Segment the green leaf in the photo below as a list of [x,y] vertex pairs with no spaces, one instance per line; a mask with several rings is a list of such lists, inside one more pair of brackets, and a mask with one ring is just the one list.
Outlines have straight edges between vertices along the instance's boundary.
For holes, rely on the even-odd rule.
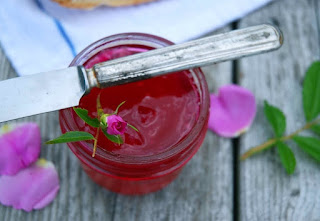
[[281,137],[285,131],[286,127],[286,120],[285,116],[281,110],[274,106],[270,105],[269,105],[267,101],[264,101],[264,113],[265,115],[272,127],[276,136],[277,137]]
[[78,108],[73,108],[77,115],[84,121],[89,125],[93,127],[98,128],[100,125],[100,123],[98,119],[96,118],[92,118],[88,115],[88,111],[86,109]]
[[282,163],[288,174],[291,174],[295,171],[296,161],[294,154],[290,148],[284,143],[280,141],[276,143],[278,144],[277,145],[278,153],[280,157]]
[[320,125],[313,125],[311,128],[312,131],[317,134],[320,135]]
[[137,128],[130,124],[127,124],[128,126],[137,132],[139,132],[139,130]]
[[311,64],[311,65],[307,71],[306,74],[303,85],[303,106],[306,120],[309,122],[318,116],[320,112],[320,62],[318,61]]
[[46,142],[46,144],[67,143],[70,142],[82,141],[95,139],[92,134],[85,132],[75,131],[71,131],[64,134],[57,138]]
[[111,135],[107,133],[105,129],[102,129],[102,131],[107,138],[112,142],[116,143],[120,145],[121,144],[123,144],[123,140],[120,135]]
[[298,145],[298,146],[312,157],[316,160],[320,162],[320,140],[316,138],[312,137],[296,136],[294,136],[293,139]]
[[114,113],[114,114],[118,114],[118,112],[119,108],[127,101],[124,101],[118,105]]

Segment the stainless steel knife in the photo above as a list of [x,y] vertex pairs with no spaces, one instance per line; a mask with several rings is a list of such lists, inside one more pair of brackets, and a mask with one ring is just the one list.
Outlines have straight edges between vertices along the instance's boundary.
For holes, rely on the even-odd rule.
[[81,98],[84,94],[89,92],[92,87],[107,87],[145,79],[171,72],[193,68],[255,54],[265,52],[279,48],[282,44],[283,40],[281,32],[275,27],[268,25],[259,25],[199,39],[181,44],[166,47],[117,59],[97,64],[92,69],[86,69],[82,66],[70,67],[65,69],[53,71],[5,80],[0,82],[0,122],[6,121],[23,117],[70,107],[78,105]]

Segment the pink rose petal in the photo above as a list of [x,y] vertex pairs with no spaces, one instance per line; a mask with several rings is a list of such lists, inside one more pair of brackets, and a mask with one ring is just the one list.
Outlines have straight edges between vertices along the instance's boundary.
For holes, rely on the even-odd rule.
[[236,85],[227,85],[219,89],[219,95],[211,94],[210,99],[211,99],[210,114],[208,126],[209,128],[219,135],[225,137],[235,137],[239,135],[245,131],[249,128],[255,116],[256,112],[256,104],[254,96],[250,91],[246,89]]
[[36,161],[40,153],[41,141],[40,130],[37,124],[33,123],[22,123],[24,124],[10,125],[4,125],[0,130],[0,175],[13,175],[17,173],[21,169],[27,167],[32,163]]
[[43,159],[39,159],[38,161],[27,168],[21,170],[20,172],[13,176],[0,176],[0,202],[5,205],[12,206],[16,209],[22,209],[26,211],[30,211],[33,209],[40,209],[44,207],[50,203],[55,197],[59,189],[59,180],[58,175],[53,164]]

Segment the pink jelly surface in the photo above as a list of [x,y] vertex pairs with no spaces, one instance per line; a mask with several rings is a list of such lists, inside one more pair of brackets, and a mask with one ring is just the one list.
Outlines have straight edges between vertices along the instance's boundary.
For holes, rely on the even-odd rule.
[[[100,94],[101,104],[105,113],[112,113],[121,102],[126,101],[124,105],[119,109],[119,114],[123,119],[137,128],[139,133],[129,127],[123,136],[124,144],[118,145],[109,141],[102,133],[99,134],[98,147],[102,150],[111,152],[114,154],[136,156],[149,156],[163,152],[171,148],[190,132],[197,120],[199,115],[199,95],[193,80],[192,75],[189,71],[183,71],[181,72],[173,73],[150,79],[132,83],[101,89],[95,88],[87,95],[82,98],[79,106],[88,110],[91,117],[97,117],[96,106],[97,95]],[[84,64],[87,69],[97,63],[153,49],[145,46],[135,45],[127,45],[114,48],[105,49],[94,56]],[[93,128],[84,123],[74,112],[73,115],[79,130],[96,134],[96,128]]]

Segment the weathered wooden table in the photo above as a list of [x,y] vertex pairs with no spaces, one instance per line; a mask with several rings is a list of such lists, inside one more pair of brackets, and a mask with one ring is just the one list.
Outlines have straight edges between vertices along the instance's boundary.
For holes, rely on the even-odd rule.
[[[244,220],[282,220],[313,221],[320,220],[320,165],[306,155],[292,143],[291,145],[297,157],[297,169],[293,175],[288,176],[282,167],[276,152],[271,150],[253,157],[243,162],[239,162],[239,155],[251,147],[260,144],[273,134],[263,115],[262,107],[264,99],[281,108],[287,116],[288,133],[303,125],[304,121],[302,106],[301,89],[305,71],[312,61],[319,59],[320,53],[320,3],[316,0],[278,0],[226,27],[218,32],[264,23],[271,23],[279,26],[283,30],[285,41],[283,46],[279,51],[203,68],[206,74],[210,89],[213,93],[219,86],[232,83],[237,83],[249,89],[255,94],[258,105],[258,113],[250,130],[238,139],[229,139],[221,138],[208,131],[205,141],[197,154],[187,165],[180,176],[171,184],[161,191],[143,196],[124,196],[107,191],[96,185],[89,179],[81,168],[76,158],[65,145],[42,146],[41,156],[54,162],[60,175],[61,187],[59,194],[52,204],[43,210],[27,213],[0,205],[0,220],[34,220],[143,220],[224,220]],[[41,128],[43,141],[56,137],[60,134],[57,112],[21,119],[20,121],[37,121]],[[15,73],[3,51],[0,51],[0,70],[1,80],[14,77]]]

